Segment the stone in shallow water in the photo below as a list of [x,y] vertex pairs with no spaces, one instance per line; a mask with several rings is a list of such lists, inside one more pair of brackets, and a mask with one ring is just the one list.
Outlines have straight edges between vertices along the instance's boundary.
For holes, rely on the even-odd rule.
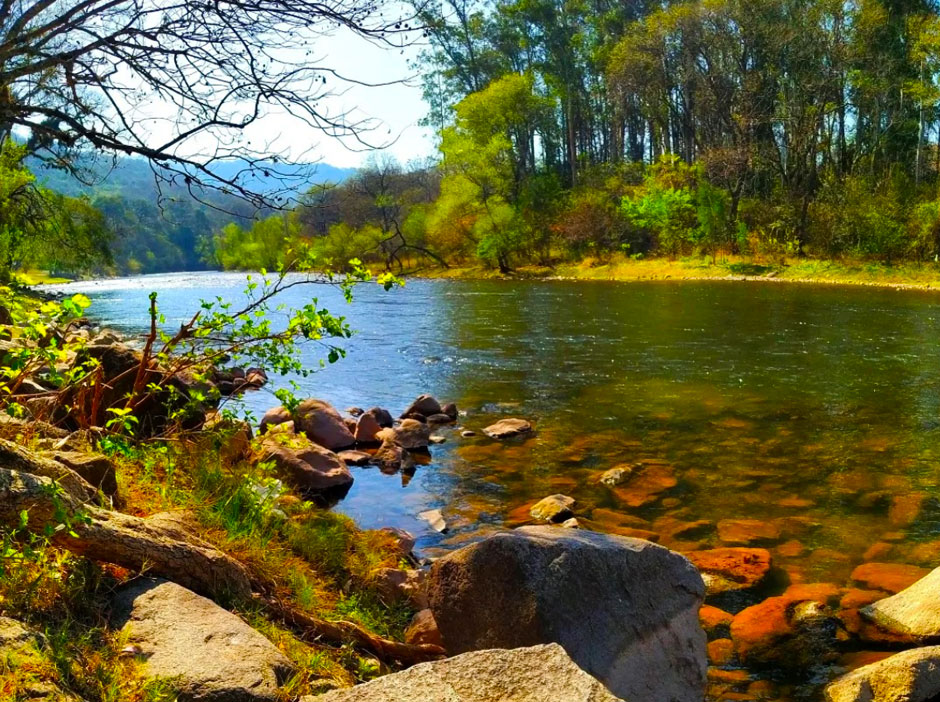
[[671,466],[662,464],[645,465],[641,471],[625,486],[614,488],[613,492],[619,501],[629,508],[636,508],[651,504],[657,501],[662,494],[675,487],[678,483],[674,470]]
[[894,634],[880,628],[862,616],[860,609],[885,598],[885,592],[876,590],[870,590],[852,589],[847,591],[842,597],[839,604],[840,608],[838,615],[847,630],[861,641],[882,646],[891,646],[908,645],[914,643],[914,639],[909,636]]
[[533,429],[531,423],[526,420],[515,418],[506,418],[499,421],[487,427],[483,430],[485,434],[491,438],[498,439],[505,439],[520,435],[531,433]]
[[440,510],[434,509],[424,511],[418,514],[418,517],[424,520],[436,531],[442,533],[446,532],[448,528],[445,520]]
[[940,695],[940,646],[931,646],[902,652],[856,670],[838,679],[826,687],[825,695],[828,702],[928,702]]
[[771,572],[772,560],[770,552],[764,549],[752,548],[729,547],[707,550],[690,552],[684,555],[701,571],[708,595],[714,595],[726,592],[746,590],[760,586]]
[[622,465],[610,469],[604,472],[600,477],[599,482],[610,487],[615,487],[627,481],[632,476],[633,472],[632,466]]
[[861,614],[880,628],[897,635],[908,636],[920,641],[940,641],[940,567],[892,596],[875,602],[861,610]]
[[509,650],[495,649],[471,652],[440,661],[416,665],[408,669],[347,690],[333,691],[320,696],[303,698],[301,702],[617,702],[617,698],[600,683],[578,667],[558,644],[550,644]]
[[575,503],[574,499],[568,496],[560,494],[556,494],[544,498],[531,507],[530,512],[531,517],[537,520],[553,522],[557,523],[566,521],[573,516],[571,509]]
[[897,593],[912,585],[931,572],[926,569],[906,564],[869,562],[858,566],[851,572],[851,579],[868,589],[883,590],[890,593]]
[[729,627],[735,616],[712,605],[703,605],[699,612],[699,619],[702,626],[706,633],[710,635],[723,628]]
[[717,525],[719,538],[724,544],[740,546],[748,546],[772,543],[780,540],[780,529],[774,523],[755,519],[727,519],[719,521]]

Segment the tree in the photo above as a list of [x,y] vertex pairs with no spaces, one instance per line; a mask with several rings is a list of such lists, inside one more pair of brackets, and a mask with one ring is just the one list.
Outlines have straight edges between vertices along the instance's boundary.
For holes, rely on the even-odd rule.
[[[197,196],[214,189],[237,194],[259,205],[282,203],[286,191],[310,175],[283,171],[283,192],[260,194],[249,185],[256,169],[277,172],[277,156],[243,138],[243,130],[272,112],[285,111],[326,135],[369,146],[370,122],[330,112],[323,100],[349,80],[316,56],[316,40],[334,30],[346,31],[363,40],[398,47],[417,29],[413,15],[390,15],[372,0],[231,0],[223,2],[179,0],[0,0],[0,144],[16,133],[28,131],[30,150],[57,167],[69,167],[89,149],[106,155],[131,154],[148,158],[158,182],[184,186]],[[242,159],[243,166],[231,170],[232,159]],[[273,156],[274,166],[260,163]]]

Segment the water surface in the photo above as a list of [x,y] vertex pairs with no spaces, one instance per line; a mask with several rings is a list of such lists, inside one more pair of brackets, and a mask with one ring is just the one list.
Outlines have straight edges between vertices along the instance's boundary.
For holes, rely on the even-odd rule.
[[[478,437],[464,440],[455,429],[442,430],[448,442],[432,448],[433,460],[408,483],[373,469],[353,468],[356,484],[338,507],[365,527],[402,526],[419,535],[419,547],[429,555],[463,544],[492,528],[524,522],[531,502],[558,491],[575,497],[578,517],[593,528],[624,529],[624,521],[657,533],[665,544],[683,550],[721,545],[716,523],[728,519],[754,519],[771,524],[778,535],[766,543],[793,581],[846,583],[873,543],[887,543],[878,560],[938,566],[940,513],[935,500],[940,474],[940,297],[929,292],[737,282],[468,282],[415,280],[390,293],[375,286],[361,287],[348,308],[336,289],[315,290],[326,307],[345,313],[358,334],[347,343],[348,358],[300,381],[305,394],[328,400],[338,407],[383,405],[397,415],[418,393],[429,392],[462,408],[460,426],[478,431]],[[93,314],[107,325],[135,334],[147,328],[148,291],[156,289],[170,328],[189,318],[200,298],[239,298],[243,274],[200,274],[154,276],[71,284],[64,289],[90,295]],[[674,485],[637,506],[637,495],[614,491],[597,484],[602,470],[639,463]],[[478,430],[506,415],[530,418],[538,429],[534,437],[500,444],[486,439]],[[434,533],[415,515],[428,508],[441,508],[452,529],[445,536]],[[283,379],[274,378],[269,390],[246,395],[245,404],[258,415],[276,403],[270,393]],[[667,535],[674,520],[707,522],[679,539]],[[302,305],[303,293],[293,290],[286,301]],[[792,694],[819,696],[813,688],[797,687]],[[306,361],[315,368],[320,355],[312,348]]]

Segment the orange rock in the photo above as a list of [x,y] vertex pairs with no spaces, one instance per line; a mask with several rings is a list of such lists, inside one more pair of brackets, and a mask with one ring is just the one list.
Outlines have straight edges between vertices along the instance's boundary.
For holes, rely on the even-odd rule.
[[800,541],[793,539],[778,546],[775,550],[778,555],[787,558],[795,558],[801,556],[805,552],[805,548]]
[[773,665],[780,667],[804,670],[834,656],[838,633],[832,625],[834,620],[820,603],[783,596],[769,598],[758,604],[747,608],[736,615],[731,626],[731,634],[739,660],[746,664]]
[[750,680],[750,675],[744,670],[726,670],[715,668],[709,668],[707,674],[708,679],[711,681],[732,684],[746,682]]
[[726,544],[736,546],[747,546],[774,542],[780,540],[780,529],[771,522],[753,519],[727,519],[719,521],[717,527],[720,540]]
[[926,495],[923,493],[916,492],[912,493],[895,495],[892,500],[888,515],[890,523],[894,526],[899,527],[906,527],[913,523],[919,517]]
[[661,494],[675,487],[678,482],[671,466],[655,464],[649,466],[645,460],[644,465],[637,476],[632,479],[626,486],[614,488],[611,492],[626,506],[635,508],[650,504],[656,501]]
[[911,549],[907,559],[914,563],[926,566],[936,566],[940,561],[940,540],[917,544]]
[[590,518],[594,521],[604,525],[624,526],[642,529],[649,529],[651,525],[649,521],[630,514],[604,508],[595,508],[591,513]]
[[809,600],[825,604],[832,600],[838,598],[842,591],[840,587],[833,583],[803,583],[791,585],[784,591],[782,596],[794,600]]
[[405,642],[411,644],[431,644],[443,647],[443,642],[431,609],[423,609],[415,614],[404,636]]
[[838,660],[839,667],[843,668],[847,671],[851,671],[864,666],[872,664],[891,656],[896,652],[892,651],[854,651],[842,655]]
[[704,605],[700,608],[699,615],[699,619],[703,629],[709,634],[720,627],[729,627],[734,617],[734,616],[727,612],[711,605]]
[[771,696],[776,696],[776,686],[771,680],[757,680],[750,684],[747,689],[747,692],[760,698],[765,698]]
[[770,552],[764,549],[731,547],[691,552],[684,554],[702,574],[708,594],[712,595],[724,592],[748,589],[761,584],[770,571],[772,563]]
[[731,639],[724,638],[712,641],[707,644],[707,654],[709,662],[713,665],[719,666],[723,666],[731,662],[734,656],[734,644]]
[[869,589],[883,590],[893,594],[901,591],[928,574],[929,570],[914,565],[891,563],[868,562],[858,566],[852,571],[851,579]]
[[777,504],[782,507],[791,508],[807,508],[813,506],[814,502],[808,499],[793,496],[779,500]]
[[866,550],[862,557],[866,561],[872,561],[884,558],[894,549],[893,545],[885,542],[877,542]]
[[881,629],[861,616],[859,609],[885,597],[887,593],[877,590],[868,590],[854,589],[846,592],[840,602],[840,610],[838,614],[847,631],[858,637],[861,641],[878,645],[886,645],[893,646],[914,643],[911,638],[885,631]]
[[667,541],[688,541],[706,537],[715,530],[712,522],[707,520],[685,521],[667,515],[654,521],[653,528],[664,536]]
[[904,541],[906,538],[905,532],[901,531],[894,531],[888,532],[882,535],[881,540],[887,542],[895,543]]

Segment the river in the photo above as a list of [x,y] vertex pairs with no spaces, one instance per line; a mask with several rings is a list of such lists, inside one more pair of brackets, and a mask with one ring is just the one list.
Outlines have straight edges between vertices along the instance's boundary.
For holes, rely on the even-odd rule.
[[[492,529],[525,521],[531,502],[561,492],[576,498],[575,512],[588,526],[624,530],[618,514],[641,518],[657,534],[674,520],[703,523],[682,537],[662,540],[678,550],[721,546],[717,523],[729,519],[753,519],[772,526],[772,533],[761,537],[791,581],[848,583],[851,572],[881,543],[878,560],[935,567],[940,559],[940,297],[931,292],[722,281],[630,283],[412,280],[403,288],[384,293],[377,285],[360,286],[348,307],[337,290],[320,286],[314,291],[326,307],[346,315],[357,334],[346,343],[348,357],[300,381],[304,394],[328,400],[338,408],[384,406],[397,415],[422,391],[459,404],[461,426],[478,432],[467,440],[453,428],[441,430],[447,443],[432,447],[432,461],[407,482],[374,469],[354,468],[355,484],[339,508],[365,527],[399,526],[416,533],[421,552],[432,556]],[[94,302],[90,313],[106,325],[137,335],[147,327],[148,292],[156,290],[170,329],[189,317],[201,298],[237,299],[244,284],[244,274],[198,273],[72,283],[55,289],[88,294]],[[645,500],[598,485],[598,475],[609,467],[646,463],[677,483]],[[509,416],[531,419],[538,432],[527,440],[496,444],[478,431],[495,419]],[[273,378],[269,388],[247,395],[242,402],[258,417],[276,402],[270,393],[283,379]],[[416,515],[440,507],[451,528],[445,535],[435,533]],[[298,305],[308,293],[294,289],[284,301]],[[321,355],[313,348],[305,360],[314,369]]]

